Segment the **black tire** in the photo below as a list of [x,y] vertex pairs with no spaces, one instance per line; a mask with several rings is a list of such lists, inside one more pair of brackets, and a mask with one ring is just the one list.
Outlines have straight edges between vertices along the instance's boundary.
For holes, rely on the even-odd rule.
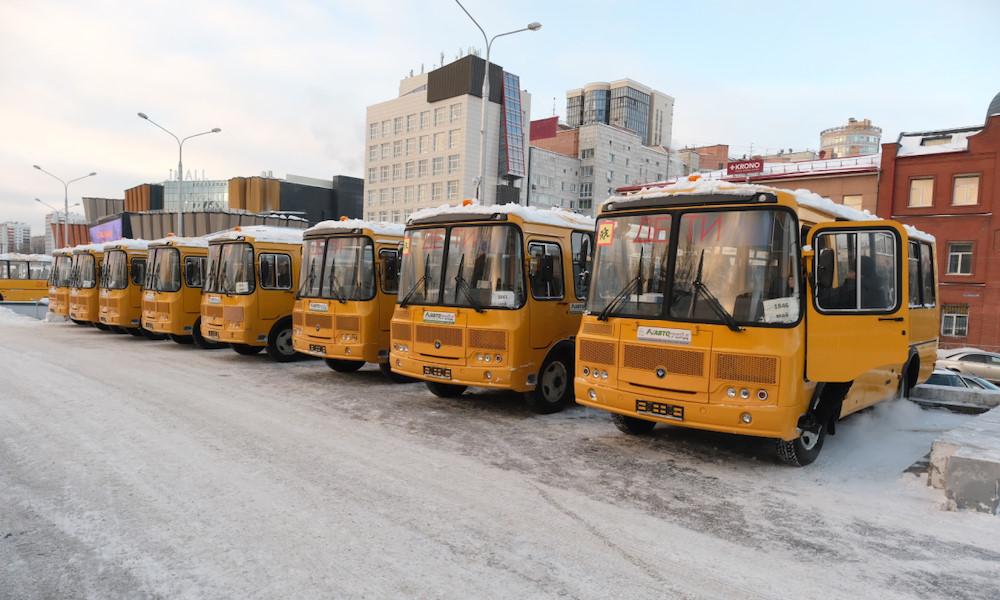
[[204,337],[201,332],[201,321],[199,317],[195,322],[192,329],[192,337],[194,344],[203,349],[216,349],[225,347],[227,344],[220,342],[216,342]]
[[654,421],[612,413],[612,419],[616,427],[622,432],[631,435],[645,435],[650,433],[657,423]]
[[148,330],[143,328],[141,331],[142,335],[151,340],[163,340],[167,338],[167,334],[159,333]]
[[425,381],[426,385],[431,393],[438,397],[445,398],[456,398],[462,395],[466,390],[468,386],[455,384],[451,384],[432,381]]
[[261,352],[265,348],[262,346],[252,346],[245,344],[234,344],[236,343],[230,345],[234,351],[239,354],[248,356],[255,355]]
[[82,326],[87,326],[87,327],[91,326],[91,323],[87,321],[78,320],[70,318],[71,321],[77,325]]
[[826,435],[827,426],[820,426],[818,433],[805,431],[797,438],[791,441],[777,440],[776,445],[777,456],[781,462],[794,466],[806,466],[815,461],[821,451]]
[[543,363],[538,375],[538,382],[535,389],[524,393],[524,397],[527,405],[533,412],[540,414],[551,414],[562,410],[573,401],[574,394],[573,383],[573,354],[566,352],[559,352],[550,355]]
[[390,364],[387,362],[385,363],[380,363],[379,366],[382,373],[386,378],[395,383],[411,383],[417,381],[416,379],[408,376],[393,372]]
[[179,344],[189,344],[193,343],[192,336],[186,335],[168,334],[168,337],[173,341]]
[[137,337],[145,337],[143,333],[142,332],[141,328],[126,328],[126,332],[131,335]]
[[109,325],[109,329],[113,332],[117,334],[127,334],[127,332],[124,327],[113,325]]
[[294,349],[293,342],[292,321],[291,317],[287,317],[278,321],[269,332],[266,347],[266,351],[269,357],[277,362],[288,362],[298,359],[299,353]]
[[109,331],[111,330],[110,326],[103,323],[95,322],[92,324],[97,328],[102,331]]
[[335,371],[343,373],[349,373],[358,371],[365,363],[365,361],[344,360],[340,359],[327,358],[323,359],[329,368]]

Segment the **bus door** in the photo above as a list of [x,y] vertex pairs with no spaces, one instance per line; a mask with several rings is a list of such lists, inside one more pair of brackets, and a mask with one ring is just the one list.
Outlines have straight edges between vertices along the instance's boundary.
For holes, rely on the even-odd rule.
[[903,265],[906,234],[900,224],[887,221],[839,222],[813,227],[807,240],[813,250],[809,279],[811,292],[806,317],[806,379],[818,382],[852,382],[867,371],[886,365],[902,365],[908,358],[909,344],[908,331],[909,327],[906,272]]
[[565,315],[569,313],[569,305],[563,281],[564,268],[562,249],[558,242],[534,240],[527,243],[528,259],[528,277],[531,300],[535,303],[533,309],[530,313],[529,338],[531,347],[537,349],[549,347],[558,334],[558,329],[565,324]]

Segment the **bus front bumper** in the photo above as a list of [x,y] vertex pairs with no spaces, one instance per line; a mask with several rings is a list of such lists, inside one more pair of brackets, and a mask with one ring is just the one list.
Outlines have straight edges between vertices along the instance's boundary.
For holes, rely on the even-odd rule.
[[534,389],[534,384],[528,385],[527,381],[528,375],[527,370],[496,363],[485,363],[476,366],[454,365],[428,361],[410,356],[400,352],[393,351],[390,355],[390,364],[393,372],[422,380],[450,384],[512,390],[512,391],[523,392]]

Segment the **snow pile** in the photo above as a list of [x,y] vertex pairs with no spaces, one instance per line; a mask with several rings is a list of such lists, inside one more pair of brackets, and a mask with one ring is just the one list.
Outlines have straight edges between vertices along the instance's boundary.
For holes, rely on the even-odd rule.
[[256,242],[273,243],[302,244],[303,229],[258,225],[252,226],[238,227],[215,234],[210,240],[233,241],[243,238],[251,239]]
[[30,261],[39,262],[50,262],[53,258],[49,255],[31,254],[9,253],[0,253],[0,260]]
[[118,240],[104,244],[105,251],[116,249],[127,250],[147,250],[149,245],[148,240],[123,238]]
[[[898,143],[897,156],[913,156],[968,151],[968,138],[982,131],[981,127],[966,129],[950,131],[902,134]],[[944,143],[934,143],[925,145],[927,140],[935,140],[936,138]]]
[[463,216],[475,215],[475,216],[500,214],[514,215],[526,222],[564,227],[573,227],[591,229],[595,228],[595,220],[590,217],[557,207],[542,209],[535,207],[527,207],[516,204],[506,204],[485,206],[475,202],[467,205],[455,206],[445,204],[435,208],[423,209],[412,214],[407,224],[417,224],[422,220],[440,216],[454,216],[456,221],[462,220]]
[[208,240],[212,238],[215,234],[210,234],[203,237],[179,237],[171,234],[166,237],[149,241],[149,247],[162,247],[166,246],[179,247],[187,247],[208,248]]
[[386,222],[379,222],[356,219],[347,219],[343,220],[330,220],[322,221],[304,231],[304,235],[319,233],[346,233],[356,229],[361,229],[370,230],[373,235],[384,235],[400,237],[404,235],[405,225]]

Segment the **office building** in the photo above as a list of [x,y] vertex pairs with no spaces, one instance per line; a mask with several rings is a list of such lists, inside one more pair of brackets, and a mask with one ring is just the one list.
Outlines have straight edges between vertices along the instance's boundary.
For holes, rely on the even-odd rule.
[[674,98],[627,78],[609,83],[590,83],[583,88],[567,91],[566,113],[566,123],[571,128],[598,123],[615,126],[634,132],[645,146],[670,148],[671,142]]
[[880,151],[881,128],[873,126],[869,118],[859,121],[851,117],[845,126],[831,128],[821,131],[820,158],[840,158],[863,155],[876,154]]

